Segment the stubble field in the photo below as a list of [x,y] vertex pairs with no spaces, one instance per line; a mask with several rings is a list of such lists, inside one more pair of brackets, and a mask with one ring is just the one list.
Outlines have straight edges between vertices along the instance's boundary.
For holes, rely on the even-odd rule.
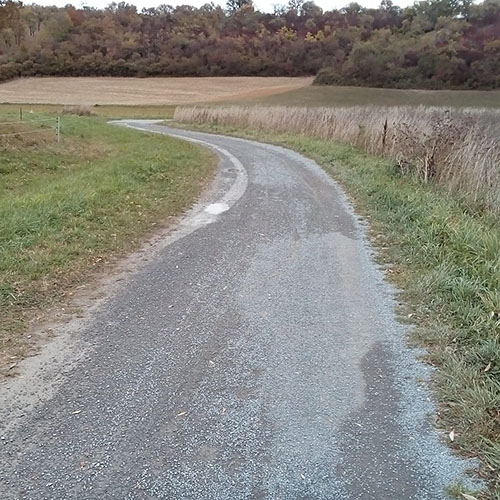
[[255,77],[157,78],[71,77],[61,78],[49,77],[17,79],[0,85],[0,102],[5,103],[77,105],[172,105],[202,102],[214,102],[226,100],[237,100],[256,99],[293,90],[310,85],[312,78],[308,77],[297,78],[285,77]]
[[0,103],[53,106],[70,105],[107,107],[112,109],[94,109],[94,114],[112,117],[118,116],[169,117],[177,105],[208,103],[252,104],[276,106],[306,106],[310,107],[325,106],[434,106],[454,108],[470,107],[481,108],[500,108],[500,91],[410,90],[352,87],[334,87],[312,86],[312,77],[225,77],[131,78],[109,77],[48,77],[19,79],[0,84]]

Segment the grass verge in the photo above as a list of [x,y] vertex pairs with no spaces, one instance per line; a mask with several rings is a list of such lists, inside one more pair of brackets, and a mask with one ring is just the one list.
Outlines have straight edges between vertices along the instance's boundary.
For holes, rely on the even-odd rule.
[[5,115],[13,117],[18,117],[21,109],[24,117],[29,118],[31,114],[39,115],[41,113],[57,113],[61,114],[67,108],[76,108],[80,107],[90,111],[91,115],[111,119],[129,118],[160,119],[172,118],[176,107],[175,105],[106,105],[84,106],[68,106],[48,104],[14,104],[0,103],[0,116]]
[[[440,427],[454,434],[453,447],[469,457],[479,457],[481,464],[479,474],[488,481],[489,490],[477,495],[483,499],[500,499],[500,223],[497,215],[479,210],[465,200],[435,185],[425,185],[411,177],[402,175],[391,160],[365,154],[350,146],[336,144],[329,141],[288,134],[273,134],[220,126],[194,126],[190,124],[189,128],[261,140],[289,147],[315,160],[329,173],[342,184],[355,203],[358,212],[369,218],[373,240],[378,248],[381,261],[388,265],[387,275],[401,289],[402,317],[414,324],[413,341],[428,348],[428,362],[437,367],[433,384],[438,402]],[[458,498],[464,498],[462,488],[458,487],[453,491]]]
[[[20,135],[1,145],[0,166],[0,359],[17,359],[28,345],[24,335],[28,321],[45,309],[61,301],[71,288],[88,281],[91,273],[102,268],[111,257],[136,248],[142,237],[150,233],[169,217],[179,214],[191,204],[212,174],[216,163],[213,154],[195,145],[163,136],[143,133],[109,125],[101,118],[66,116],[62,120],[62,141],[58,144],[55,140],[53,130],[35,135]],[[3,112],[0,120],[13,119],[16,115]],[[23,134],[27,126],[23,124]]]

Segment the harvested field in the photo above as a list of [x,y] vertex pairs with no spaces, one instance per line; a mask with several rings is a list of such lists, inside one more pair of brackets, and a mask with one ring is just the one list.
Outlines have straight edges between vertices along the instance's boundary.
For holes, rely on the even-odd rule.
[[30,78],[14,80],[0,85],[0,102],[11,103],[82,105],[172,105],[199,102],[215,102],[225,100],[254,99],[285,92],[309,85],[313,79],[309,77],[294,78],[290,77],[260,77],[150,78],[81,77],[49,77],[47,78]]

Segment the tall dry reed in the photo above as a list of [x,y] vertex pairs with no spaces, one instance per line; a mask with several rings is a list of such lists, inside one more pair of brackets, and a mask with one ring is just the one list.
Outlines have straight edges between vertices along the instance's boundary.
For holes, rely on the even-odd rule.
[[403,173],[417,176],[426,182],[434,181],[458,191],[496,211],[500,211],[500,111],[471,109],[449,110],[441,108],[419,107],[319,107],[315,108],[295,107],[230,106],[226,107],[180,107],[176,109],[174,119],[185,122],[242,127],[255,130],[293,133],[350,144],[368,153],[393,158]]

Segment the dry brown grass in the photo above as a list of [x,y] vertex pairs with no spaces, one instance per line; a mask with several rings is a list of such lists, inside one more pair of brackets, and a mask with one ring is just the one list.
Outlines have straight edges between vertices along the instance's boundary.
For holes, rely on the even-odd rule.
[[32,122],[28,120],[22,122],[14,121],[0,121],[0,152],[22,150],[28,148],[44,148],[56,142],[56,134],[55,129],[56,121],[54,117],[50,119],[34,121]]
[[368,153],[393,158],[403,173],[416,175],[425,181],[433,180],[464,194],[490,208],[499,210],[500,204],[500,111],[471,109],[453,110],[424,107],[344,107],[328,108],[237,106],[224,107],[178,107],[173,119],[192,123],[242,127],[262,131],[289,132],[350,144]]
[[309,77],[294,78],[288,77],[216,77],[196,78],[192,77],[166,78],[67,77],[50,77],[46,78],[30,78],[14,80],[0,85],[0,102],[9,103],[34,103],[45,104],[88,105],[170,105],[227,100],[233,100],[262,97],[284,92],[309,85],[313,79]]
[[91,106],[82,106],[84,105],[75,106],[65,105],[62,110],[62,114],[70,114],[80,116],[91,116],[95,115],[94,108]]

